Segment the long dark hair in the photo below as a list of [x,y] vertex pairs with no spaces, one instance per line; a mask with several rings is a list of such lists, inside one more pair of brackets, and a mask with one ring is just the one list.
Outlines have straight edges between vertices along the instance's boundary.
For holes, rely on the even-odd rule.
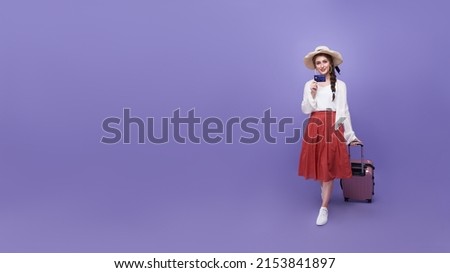
[[313,63],[315,67],[315,61],[318,56],[324,56],[329,61],[330,65],[330,72],[329,70],[330,75],[330,79],[332,94],[332,101],[336,100],[335,99],[336,85],[337,78],[336,76],[335,67],[333,62],[333,58],[329,55],[324,53],[322,53],[315,55],[313,58]]

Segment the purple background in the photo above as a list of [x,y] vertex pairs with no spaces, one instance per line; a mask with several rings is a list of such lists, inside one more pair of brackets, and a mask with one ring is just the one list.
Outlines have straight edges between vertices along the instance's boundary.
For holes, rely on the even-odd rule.
[[[13,0],[0,2],[0,252],[450,252],[450,194],[448,107],[450,100],[448,85],[450,50],[448,5],[446,1],[395,1],[197,0],[126,0],[30,1]],[[303,56],[322,43],[340,51],[344,57],[341,79],[347,82],[353,125],[357,134],[366,144],[366,156],[375,162],[376,192],[373,204],[345,203],[337,183],[334,190],[329,222],[324,228],[314,225],[321,199],[318,185],[297,176],[300,144],[284,144],[280,133],[277,145],[262,140],[253,145],[227,144],[137,144],[135,133],[133,144],[101,145],[103,118],[121,115],[123,107],[130,107],[133,115],[144,118],[169,116],[179,107],[182,115],[194,107],[198,117],[261,117],[268,107],[276,117],[294,117],[298,128],[306,116],[300,110],[303,85],[313,74],[303,66]]]

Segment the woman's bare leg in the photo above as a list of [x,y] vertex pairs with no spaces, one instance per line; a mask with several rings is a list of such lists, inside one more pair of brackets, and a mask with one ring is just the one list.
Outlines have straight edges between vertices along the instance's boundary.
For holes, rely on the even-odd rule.
[[330,200],[331,198],[333,187],[333,181],[331,180],[332,181],[322,182],[321,181],[322,193],[322,207],[323,207],[327,208]]
[[319,211],[319,214],[316,221],[316,224],[320,226],[326,224],[328,220],[328,205],[331,198],[333,186],[333,182],[332,180],[330,181],[320,182],[321,186],[322,205]]

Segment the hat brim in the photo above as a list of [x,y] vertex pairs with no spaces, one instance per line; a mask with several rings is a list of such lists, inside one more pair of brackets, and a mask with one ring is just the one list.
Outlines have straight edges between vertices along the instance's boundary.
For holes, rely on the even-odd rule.
[[316,69],[315,68],[313,61],[314,56],[318,55],[319,54],[326,54],[331,56],[332,57],[334,66],[338,66],[338,65],[342,64],[343,60],[342,56],[339,52],[331,50],[325,49],[319,49],[321,50],[316,50],[307,54],[304,58],[304,63],[306,67],[312,70]]

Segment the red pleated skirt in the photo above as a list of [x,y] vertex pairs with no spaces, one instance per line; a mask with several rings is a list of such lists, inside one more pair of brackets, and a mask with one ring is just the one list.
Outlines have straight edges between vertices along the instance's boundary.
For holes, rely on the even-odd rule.
[[352,175],[349,155],[348,154],[347,145],[344,136],[344,129],[341,125],[338,130],[334,130],[335,117],[336,113],[333,111],[319,111],[312,112],[308,120],[304,124],[304,131],[300,156],[298,174],[308,179],[312,179],[320,181],[330,181],[339,178],[350,178]]

